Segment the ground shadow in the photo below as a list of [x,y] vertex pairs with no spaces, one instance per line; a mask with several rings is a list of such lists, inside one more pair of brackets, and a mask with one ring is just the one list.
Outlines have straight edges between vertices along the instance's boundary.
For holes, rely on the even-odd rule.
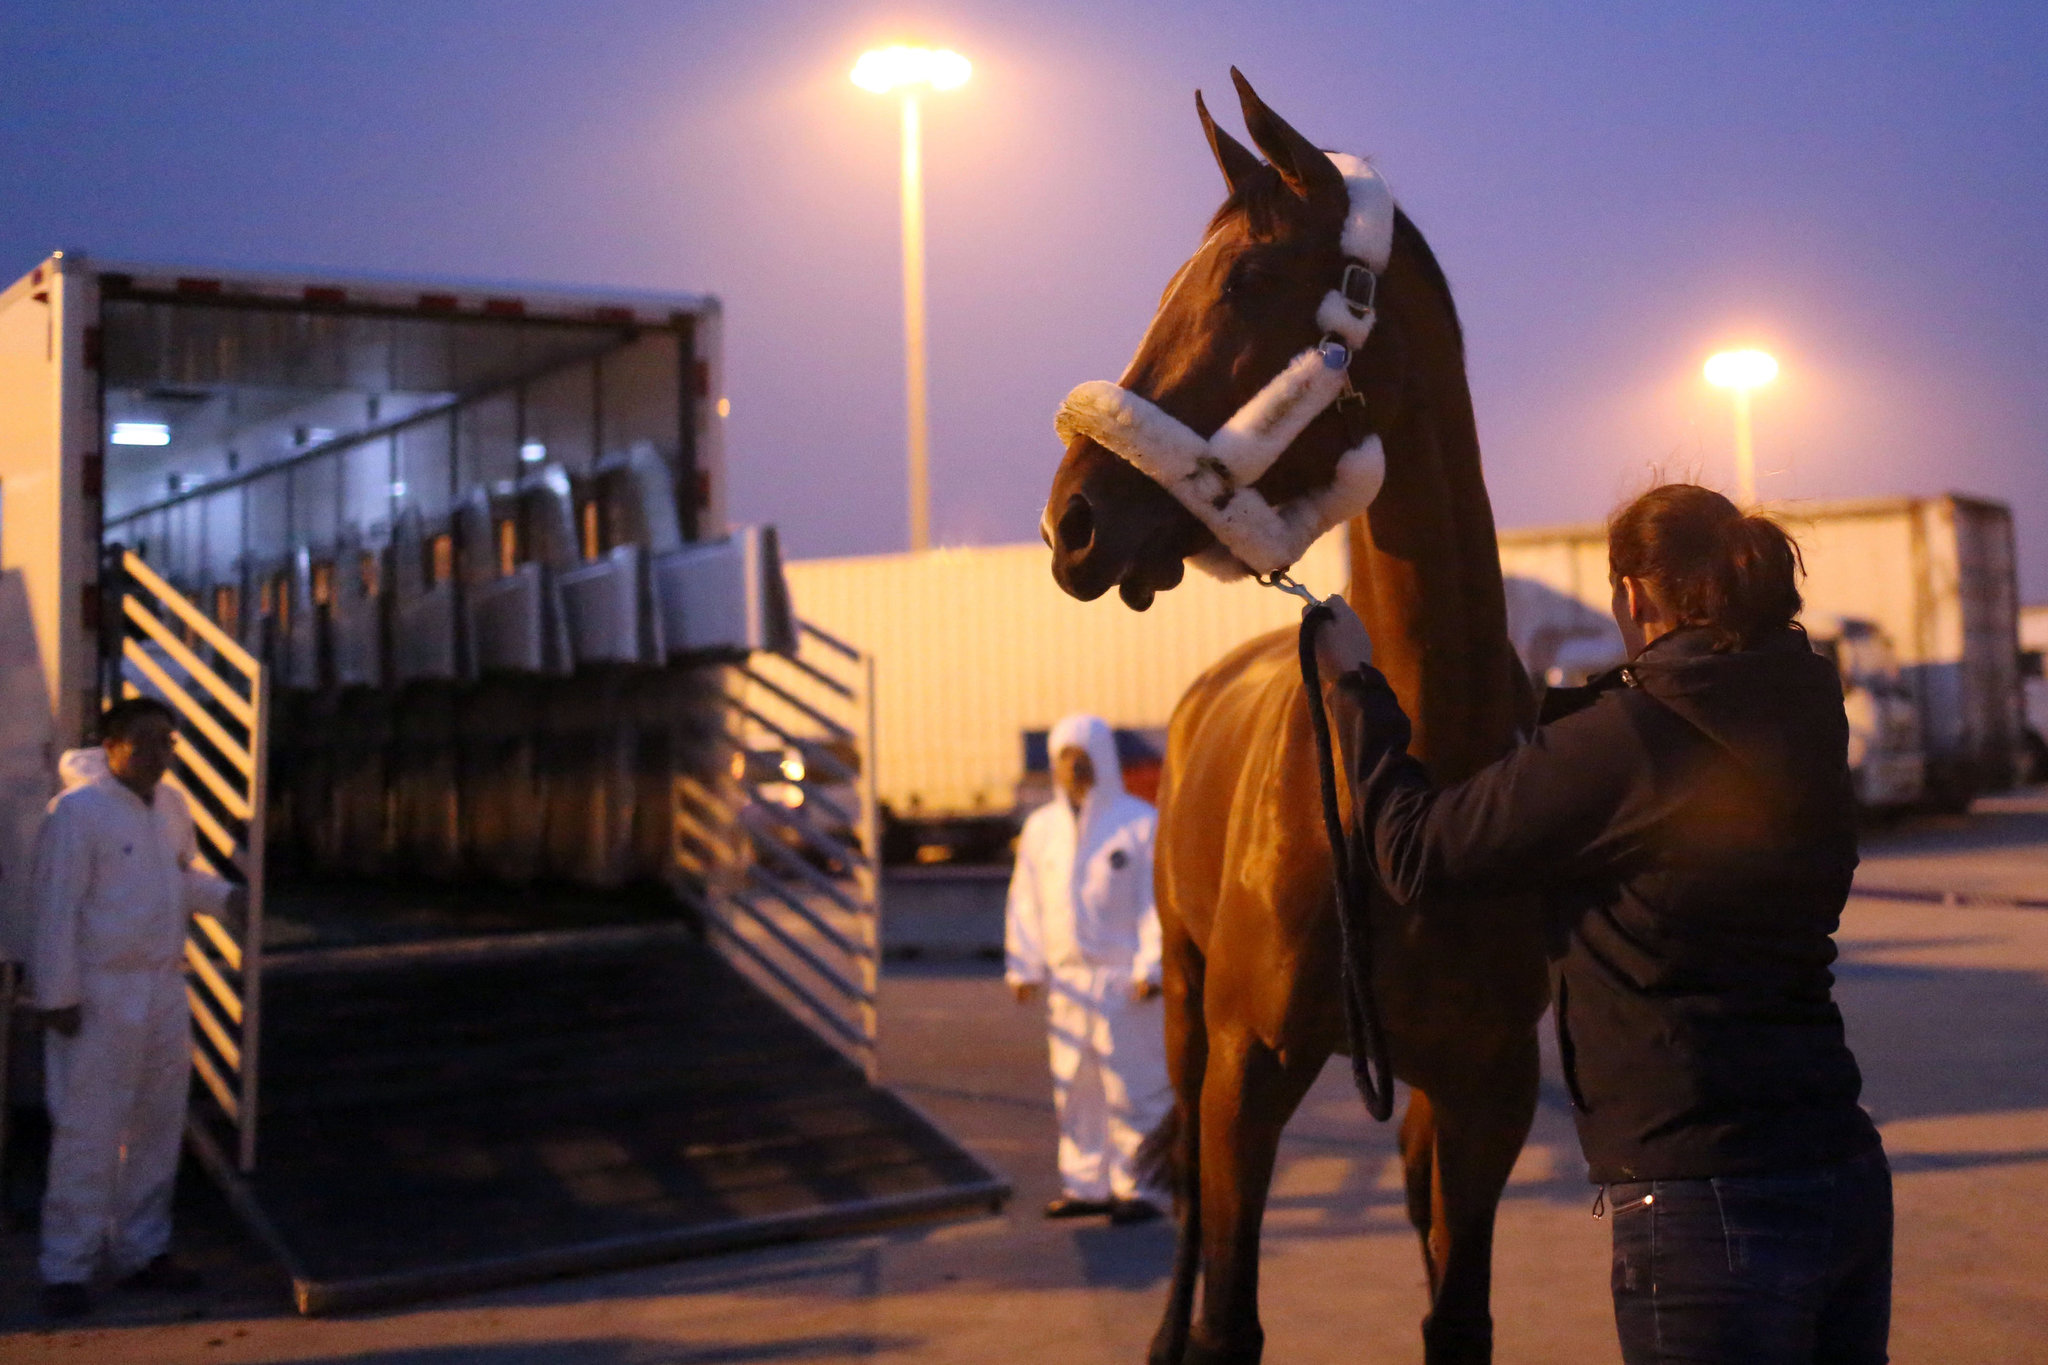
[[920,1345],[916,1338],[862,1333],[825,1334],[751,1343],[709,1343],[687,1346],[626,1338],[565,1342],[500,1343],[357,1352],[341,1356],[304,1359],[303,1365],[479,1365],[629,1365],[751,1365],[755,1362],[790,1362],[855,1359],[880,1356]]
[[1864,1074],[1863,1102],[1880,1124],[1899,1120],[2048,1108],[2048,982],[2033,970],[1892,963],[1874,960],[1881,952],[1909,945],[1850,943],[1836,966],[1836,995],[1845,1016],[1848,1038]]
[[1163,1218],[1147,1225],[1118,1227],[1105,1226],[1080,1228],[1074,1233],[1074,1245],[1081,1262],[1083,1278],[1088,1286],[1133,1289],[1147,1288],[1163,1282],[1170,1271],[1175,1241],[1174,1224]]
[[1982,803],[1966,814],[1945,815],[1927,814],[1909,815],[1866,830],[1860,843],[1864,858],[1880,860],[1914,855],[1963,853],[2027,847],[2048,847],[2048,807],[2034,808],[2032,802],[2020,807],[1998,802]]

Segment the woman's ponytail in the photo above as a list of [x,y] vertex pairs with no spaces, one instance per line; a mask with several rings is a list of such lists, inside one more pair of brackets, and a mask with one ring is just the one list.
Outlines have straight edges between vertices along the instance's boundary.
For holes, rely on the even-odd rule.
[[1665,484],[1644,493],[1615,515],[1609,526],[1610,568],[1615,574],[1645,581],[1681,622],[1711,630],[1716,650],[1745,649],[1767,634],[1790,625],[1803,605],[1796,581],[1804,566],[1796,543],[1780,525],[1761,515],[1744,514],[1720,493],[1692,484]]

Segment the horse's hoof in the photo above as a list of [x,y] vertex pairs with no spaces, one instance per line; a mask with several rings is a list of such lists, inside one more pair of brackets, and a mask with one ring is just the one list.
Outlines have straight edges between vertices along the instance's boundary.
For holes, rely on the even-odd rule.
[[1490,1317],[1474,1322],[1451,1320],[1441,1321],[1425,1316],[1422,1326],[1425,1365],[1490,1365],[1493,1358],[1493,1327]]
[[1187,1341],[1184,1334],[1170,1336],[1162,1330],[1150,1344],[1145,1365],[1186,1365],[1189,1359]]
[[1260,1339],[1248,1345],[1222,1346],[1206,1343],[1197,1336],[1191,1337],[1181,1361],[1181,1365],[1259,1365],[1263,1352],[1262,1333]]

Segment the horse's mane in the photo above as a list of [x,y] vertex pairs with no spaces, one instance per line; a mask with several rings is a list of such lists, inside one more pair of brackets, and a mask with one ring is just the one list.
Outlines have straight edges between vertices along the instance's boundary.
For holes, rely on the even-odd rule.
[[[1274,237],[1291,218],[1297,201],[1272,166],[1262,165],[1257,173],[1235,188],[1208,222],[1204,236],[1212,233],[1240,214],[1256,238]],[[1413,256],[1423,277],[1440,295],[1462,358],[1463,352],[1462,327],[1449,281],[1426,238],[1398,205],[1395,211],[1395,246]]]
[[1461,358],[1463,354],[1462,328],[1452,291],[1445,273],[1424,236],[1403,211],[1397,206],[1395,212],[1395,241],[1397,249],[1403,248],[1414,257],[1424,278],[1441,296]]
[[1237,185],[1213,215],[1205,230],[1205,236],[1212,234],[1235,217],[1242,215],[1254,236],[1262,239],[1274,236],[1295,217],[1294,209],[1297,202],[1291,191],[1287,190],[1277,171],[1269,165],[1262,164],[1256,173]]

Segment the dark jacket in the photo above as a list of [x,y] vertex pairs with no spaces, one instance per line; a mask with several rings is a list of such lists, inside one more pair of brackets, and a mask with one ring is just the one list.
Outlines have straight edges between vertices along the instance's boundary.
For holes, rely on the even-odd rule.
[[1857,861],[1844,708],[1835,670],[1790,628],[1750,649],[1716,654],[1704,630],[1684,629],[1661,638],[1630,664],[1587,687],[1551,694],[1544,723],[1525,744],[1463,782],[1438,790],[1407,749],[1411,727],[1382,675],[1367,667],[1339,682],[1361,706],[1347,749],[1360,806],[1358,865],[1374,867],[1390,895],[1404,904],[1437,888],[1538,890],[1556,936],[1555,1006],[1563,1065],[1594,1182],[1693,1178],[1793,1169],[1843,1160],[1878,1145],[1876,1130],[1857,1103],[1861,1078],[1831,994],[1835,931]]

